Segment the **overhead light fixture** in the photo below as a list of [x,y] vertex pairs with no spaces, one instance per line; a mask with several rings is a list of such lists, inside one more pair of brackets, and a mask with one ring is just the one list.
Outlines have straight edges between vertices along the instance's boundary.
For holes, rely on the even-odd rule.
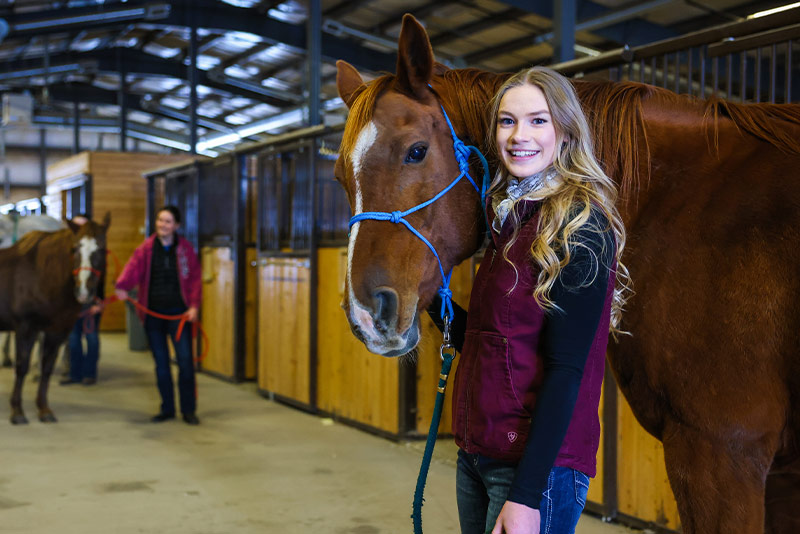
[[800,2],[796,2],[794,3],[785,5],[755,13],[747,16],[747,19],[751,19],[758,18],[770,15],[795,8],[800,7]]
[[303,118],[303,111],[300,107],[292,110],[245,125],[238,128],[229,133],[206,138],[197,144],[197,151],[199,152],[231,143],[235,143],[245,138],[261,133],[293,124],[301,122]]
[[69,26],[83,25],[91,23],[111,23],[135,20],[156,20],[165,18],[170,15],[171,8],[170,4],[160,3],[133,8],[109,9],[101,12],[37,20],[15,23],[10,25],[11,32],[22,32],[56,28],[60,29]]
[[582,53],[591,56],[597,56],[602,53],[598,50],[585,46],[578,44],[574,44],[574,51]]

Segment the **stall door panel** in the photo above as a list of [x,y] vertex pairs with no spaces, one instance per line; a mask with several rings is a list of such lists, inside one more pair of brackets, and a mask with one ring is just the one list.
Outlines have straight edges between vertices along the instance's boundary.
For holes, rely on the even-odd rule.
[[203,247],[201,252],[203,273],[202,322],[208,337],[209,345],[207,355],[201,363],[201,369],[230,378],[234,378],[234,359],[235,355],[234,336],[234,262],[231,256],[231,249],[224,247]]
[[287,258],[262,258],[259,262],[259,365],[259,388],[280,396],[306,405],[310,404],[309,329],[309,259]]
[[399,422],[400,397],[399,386],[399,365],[410,365],[409,361],[403,364],[396,358],[385,358],[369,352],[350,330],[344,313],[340,306],[343,296],[347,254],[346,248],[323,248],[318,251],[319,264],[318,303],[318,407],[323,411],[394,434],[400,433]]
[[622,393],[618,391],[619,413],[618,488],[619,512],[672,529],[678,529],[680,524],[675,500],[668,481],[664,459],[663,445],[649,434],[639,425]]

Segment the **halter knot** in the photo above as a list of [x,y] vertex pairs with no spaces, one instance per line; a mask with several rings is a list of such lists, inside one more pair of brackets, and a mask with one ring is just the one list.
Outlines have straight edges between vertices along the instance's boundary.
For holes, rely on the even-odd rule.
[[438,290],[438,295],[443,299],[451,299],[452,297],[452,292],[449,288],[445,287],[440,287]]
[[468,160],[471,153],[470,149],[460,138],[456,138],[453,144],[455,155],[461,173],[465,174],[469,172],[469,162]]
[[390,222],[395,223],[399,223],[402,218],[402,212],[398,211],[394,211],[390,213]]

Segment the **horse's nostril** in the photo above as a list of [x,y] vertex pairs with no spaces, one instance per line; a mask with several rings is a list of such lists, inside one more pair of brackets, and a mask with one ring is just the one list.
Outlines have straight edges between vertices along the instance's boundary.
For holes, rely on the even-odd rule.
[[397,322],[398,296],[394,290],[389,288],[380,288],[373,294],[374,300],[374,314],[376,330],[384,335],[390,328],[395,328]]

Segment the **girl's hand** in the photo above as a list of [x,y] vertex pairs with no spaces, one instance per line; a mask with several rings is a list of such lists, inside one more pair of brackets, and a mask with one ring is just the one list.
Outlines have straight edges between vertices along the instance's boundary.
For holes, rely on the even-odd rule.
[[187,310],[184,314],[185,317],[188,322],[192,322],[196,321],[197,317],[197,310],[195,307],[191,307],[187,309]]
[[539,510],[514,502],[506,501],[498,517],[491,534],[539,534],[540,530],[540,514]]
[[116,289],[115,292],[116,297],[121,301],[126,301],[128,298],[128,292],[124,290],[120,289]]

